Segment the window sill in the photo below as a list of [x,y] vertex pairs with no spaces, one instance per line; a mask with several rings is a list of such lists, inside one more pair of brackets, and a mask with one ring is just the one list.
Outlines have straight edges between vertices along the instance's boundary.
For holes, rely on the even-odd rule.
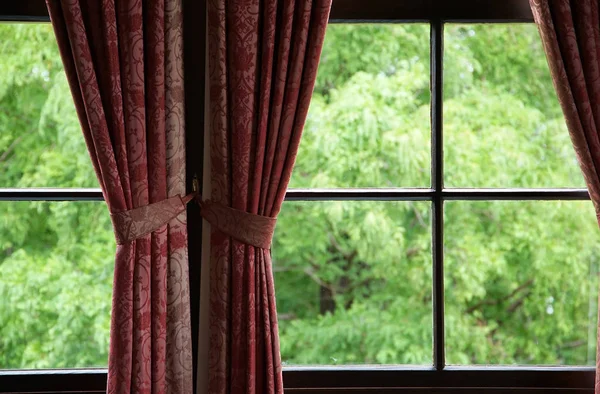
[[83,393],[98,393],[106,391],[107,369],[99,368],[91,368],[87,369],[56,369],[34,370],[0,370],[0,392],[21,393],[43,392],[44,393],[74,392]]
[[[347,393],[359,394],[368,393],[456,393],[460,392],[495,393],[538,393],[548,390],[558,390],[562,393],[594,393],[595,372],[593,367],[518,367],[506,366],[448,367],[441,371],[437,371],[431,367],[367,366],[326,366],[304,367],[284,367],[285,392],[290,394]],[[39,393],[79,392],[92,393],[105,392],[107,369],[58,369],[56,370],[10,370],[0,371],[0,392]]]

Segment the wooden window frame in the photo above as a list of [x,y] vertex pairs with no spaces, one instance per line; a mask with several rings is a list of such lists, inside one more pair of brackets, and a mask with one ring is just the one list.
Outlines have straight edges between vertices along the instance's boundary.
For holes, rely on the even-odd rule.
[[[595,371],[594,367],[474,366],[446,366],[444,352],[443,203],[450,200],[470,201],[479,200],[590,200],[586,189],[473,189],[443,188],[443,27],[446,22],[476,23],[533,22],[528,0],[334,0],[329,22],[380,22],[403,23],[421,22],[430,24],[431,72],[432,186],[427,189],[290,189],[285,196],[288,201],[330,201],[334,200],[371,201],[431,201],[433,209],[433,276],[434,362],[431,367],[384,366],[284,367],[285,393],[355,393],[537,393],[551,389],[563,393],[594,393]],[[206,0],[184,0],[184,53],[185,67],[196,71],[186,74],[186,119],[187,145],[196,147],[193,152],[203,152],[203,136],[196,131],[204,128],[204,113],[196,109],[204,107],[205,43],[197,37],[203,37],[206,29],[206,19],[197,17],[206,13]],[[73,392],[94,393],[106,392],[107,369],[67,369],[63,370],[0,370],[0,392],[57,393]],[[0,189],[0,201],[103,201],[100,189]],[[0,3],[0,21],[49,22],[44,0],[23,0]],[[190,283],[192,299],[193,353],[197,354],[200,283],[200,265],[194,263],[190,268]],[[202,157],[187,149],[187,184],[190,191],[194,174],[202,175]],[[191,239],[199,239],[201,235],[201,222],[197,207],[189,205],[188,231]],[[199,243],[190,243],[190,261],[200,261],[201,252]]]

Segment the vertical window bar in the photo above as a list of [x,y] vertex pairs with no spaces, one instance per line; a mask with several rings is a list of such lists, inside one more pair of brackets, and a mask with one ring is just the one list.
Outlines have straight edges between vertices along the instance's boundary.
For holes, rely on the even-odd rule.
[[[183,0],[183,25],[185,106],[186,154],[186,179],[187,193],[191,193],[195,183],[202,188],[204,140],[204,124],[206,45],[206,0]],[[198,378],[199,328],[200,314],[201,272],[202,240],[202,220],[198,204],[187,204],[188,251],[190,298],[191,335],[193,363],[193,391],[196,391]]]
[[433,279],[433,343],[434,347],[433,356],[435,369],[440,371],[445,367],[444,317],[443,230],[443,137],[442,133],[443,111],[442,103],[443,97],[443,24],[440,18],[432,20],[430,32],[431,102],[432,152],[431,163],[432,187],[434,191],[432,211]]

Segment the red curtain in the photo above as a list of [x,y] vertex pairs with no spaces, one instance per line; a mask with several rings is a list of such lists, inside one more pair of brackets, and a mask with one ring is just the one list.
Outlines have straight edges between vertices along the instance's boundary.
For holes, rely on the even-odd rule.
[[46,0],[81,125],[92,161],[115,227],[118,244],[116,253],[108,376],[108,393],[192,393],[192,365],[188,277],[187,241],[185,203],[179,196],[185,189],[185,168],[181,0]]
[[[563,111],[572,141],[599,219],[600,219],[600,21],[598,0],[530,0],[534,17],[539,29],[555,86]],[[597,356],[595,393],[600,394],[600,351]]]
[[[264,0],[260,1],[208,0],[208,6],[210,155],[211,170],[210,177],[212,201],[234,209],[274,219],[280,210],[291,174],[315,81],[317,69],[332,0]],[[208,392],[212,394],[244,393],[249,394],[283,393],[274,288],[270,250],[244,242],[244,233],[234,237],[213,226],[211,235]],[[264,242],[269,245],[271,233]],[[237,232],[248,232],[243,228]]]

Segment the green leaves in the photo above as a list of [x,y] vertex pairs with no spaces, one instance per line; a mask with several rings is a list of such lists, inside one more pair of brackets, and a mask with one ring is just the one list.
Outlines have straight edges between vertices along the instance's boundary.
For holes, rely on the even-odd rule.
[[[283,360],[288,364],[432,364],[431,206],[426,202],[286,202],[278,219],[273,251]],[[446,202],[444,233],[447,361],[452,364],[589,364],[594,362],[599,258],[598,230],[591,203],[566,202]],[[429,31],[426,25],[335,25],[329,27],[316,85],[291,187],[430,187]],[[553,89],[535,25],[446,25],[444,80],[445,183],[449,187],[580,187],[584,185]],[[113,266],[114,242],[107,210],[103,203],[0,203],[0,368],[86,367],[106,365]],[[4,25],[0,25],[0,187],[97,187],[50,25]]]
[[[38,222],[39,228],[31,228],[21,243],[12,242],[10,255],[4,248],[0,268],[0,350],[0,367],[5,368],[50,368],[102,366],[106,365],[107,359],[114,246],[111,236],[111,229],[104,203],[3,203],[18,208],[24,218],[40,204],[40,214],[47,219],[43,222]],[[91,231],[88,223],[100,213],[101,219]]]
[[[0,368],[61,368],[106,366],[107,360],[114,248],[114,242],[109,215],[103,202],[52,203],[40,202],[1,202],[0,207]],[[98,187],[82,135],[50,24],[0,24],[0,187]]]
[[[432,364],[430,205],[426,203],[346,202],[285,203],[279,218],[273,252],[279,311],[285,317],[280,324],[283,359],[292,364],[386,363]],[[590,202],[446,202],[445,209],[446,360],[452,364],[593,364],[599,243],[597,223]],[[430,155],[428,28],[417,25],[331,25],[328,30],[319,75],[291,187],[429,187]],[[584,185],[561,113],[535,25],[446,25],[444,121],[445,183],[447,187],[580,187]]]

